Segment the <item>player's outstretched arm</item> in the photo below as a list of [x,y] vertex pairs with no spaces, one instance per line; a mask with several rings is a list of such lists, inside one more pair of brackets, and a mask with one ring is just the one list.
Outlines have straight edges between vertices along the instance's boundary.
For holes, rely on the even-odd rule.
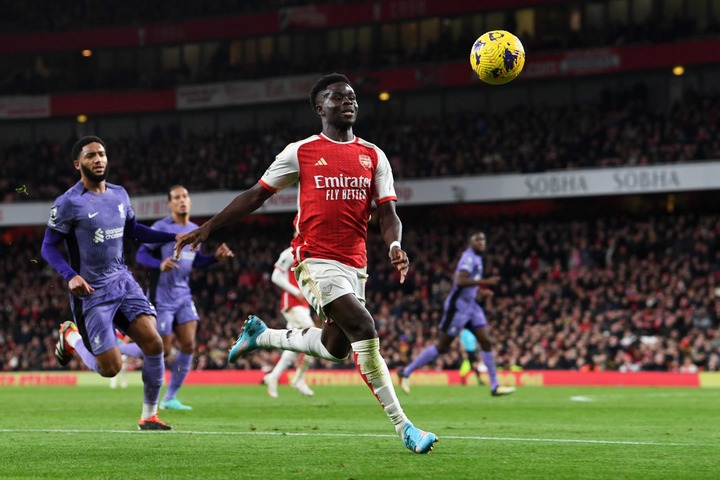
[[271,276],[271,281],[283,290],[287,292],[300,300],[304,299],[300,290],[292,284],[288,278],[288,271],[277,267],[275,267]]
[[204,242],[215,232],[222,229],[235,227],[239,224],[241,219],[261,207],[267,199],[271,197],[275,192],[269,190],[258,183],[236,197],[220,212],[214,216],[197,229],[183,235],[179,236],[174,248],[176,258],[179,258],[179,254],[184,246],[190,245],[192,250],[197,250],[200,243]]
[[494,276],[482,279],[478,280],[478,285],[482,287],[492,287],[498,285],[500,281],[500,277],[498,276]]
[[124,238],[131,241],[143,243],[166,243],[174,241],[176,238],[176,234],[157,230],[137,222],[136,217],[127,218],[125,226]]

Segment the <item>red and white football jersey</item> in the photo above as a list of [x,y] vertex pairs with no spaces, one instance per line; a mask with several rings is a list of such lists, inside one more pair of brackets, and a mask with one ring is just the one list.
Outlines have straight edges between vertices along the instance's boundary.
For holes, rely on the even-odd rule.
[[364,268],[367,263],[366,241],[367,237],[367,225],[370,220],[372,201],[378,204],[397,200],[391,168],[387,158],[383,151],[373,144],[356,137],[351,142],[336,142],[320,134],[288,145],[277,157],[259,181],[266,189],[275,192],[298,182],[298,214],[296,218],[296,229],[298,233],[292,243],[297,262],[312,258],[335,260],[356,268]]
[[[282,252],[273,267],[278,270],[288,279],[289,283],[300,291],[299,287],[295,278],[295,275],[291,268],[294,263],[293,247],[289,247]],[[294,307],[299,306],[309,308],[309,303],[303,299],[302,301],[287,291],[283,289],[281,296],[281,311],[286,311]]]

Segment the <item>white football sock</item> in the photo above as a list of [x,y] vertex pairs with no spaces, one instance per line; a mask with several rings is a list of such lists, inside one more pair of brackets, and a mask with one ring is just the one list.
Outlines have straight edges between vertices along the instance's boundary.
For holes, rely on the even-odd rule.
[[296,370],[295,376],[293,382],[304,382],[304,377],[305,373],[309,367],[312,362],[312,358],[307,355],[302,355],[302,360]]
[[158,409],[158,405],[157,403],[153,404],[144,403],[143,406],[142,411],[141,420],[144,420],[153,416],[157,414]]
[[77,343],[77,342],[82,340],[82,338],[78,332],[73,330],[66,334],[66,340],[70,345],[70,346],[74,348]]
[[408,420],[404,413],[396,395],[390,374],[386,364],[379,351],[379,339],[375,338],[351,343],[355,362],[363,378],[381,404],[383,408],[395,427],[397,433],[402,437],[402,429]]
[[282,355],[273,369],[268,375],[275,378],[279,378],[282,373],[291,366],[298,357],[298,353],[290,351],[283,351]]
[[307,354],[335,362],[341,362],[345,359],[332,356],[322,343],[321,339],[322,329],[315,327],[311,328],[287,330],[288,329],[267,329],[258,336],[256,341],[258,346],[264,348],[274,348]]

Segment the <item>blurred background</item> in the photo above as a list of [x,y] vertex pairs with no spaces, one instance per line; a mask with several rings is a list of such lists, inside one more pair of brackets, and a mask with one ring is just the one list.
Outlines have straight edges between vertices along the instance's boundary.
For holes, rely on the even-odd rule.
[[[106,140],[110,171],[108,180],[127,188],[139,219],[147,225],[167,214],[166,191],[172,184],[185,184],[194,200],[193,220],[201,224],[241,191],[253,185],[285,145],[321,130],[308,102],[308,91],[321,74],[346,73],[357,91],[360,108],[355,134],[382,147],[393,165],[404,228],[403,244],[413,263],[408,281],[400,287],[373,219],[370,229],[368,307],[376,318],[383,353],[391,369],[406,364],[433,340],[457,260],[470,234],[481,229],[487,234],[486,275],[500,275],[501,283],[483,304],[494,334],[498,364],[505,370],[540,369],[698,372],[720,370],[720,224],[718,192],[720,185],[720,0],[517,0],[261,1],[257,0],[115,1],[87,0],[4,0],[0,10],[0,371],[60,370],[53,353],[59,323],[71,318],[65,281],[40,258],[40,245],[52,200],[79,180],[68,154],[77,137],[93,133]],[[201,318],[194,369],[270,368],[278,352],[261,352],[228,367],[225,354],[247,314],[255,313],[280,328],[279,291],[270,281],[274,261],[292,238],[293,190],[279,194],[228,242],[237,254],[232,262],[194,273],[192,284]],[[492,28],[512,31],[523,41],[528,59],[521,77],[505,86],[487,86],[475,78],[468,61],[473,40]],[[459,368],[463,356],[458,345],[452,353],[438,359],[435,369]],[[142,284],[148,273],[134,264],[135,245],[128,245],[126,260]],[[79,359],[66,368],[81,369]],[[331,367],[318,360],[314,368]]]

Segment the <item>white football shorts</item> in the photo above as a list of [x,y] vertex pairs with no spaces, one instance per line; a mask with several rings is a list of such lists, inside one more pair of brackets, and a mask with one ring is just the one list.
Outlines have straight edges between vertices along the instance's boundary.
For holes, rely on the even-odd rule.
[[348,266],[334,260],[318,259],[311,258],[303,261],[295,268],[295,277],[304,296],[323,320],[327,320],[323,307],[339,297],[352,293],[364,306],[365,302],[365,287],[368,276],[366,272],[366,267],[361,269]]

